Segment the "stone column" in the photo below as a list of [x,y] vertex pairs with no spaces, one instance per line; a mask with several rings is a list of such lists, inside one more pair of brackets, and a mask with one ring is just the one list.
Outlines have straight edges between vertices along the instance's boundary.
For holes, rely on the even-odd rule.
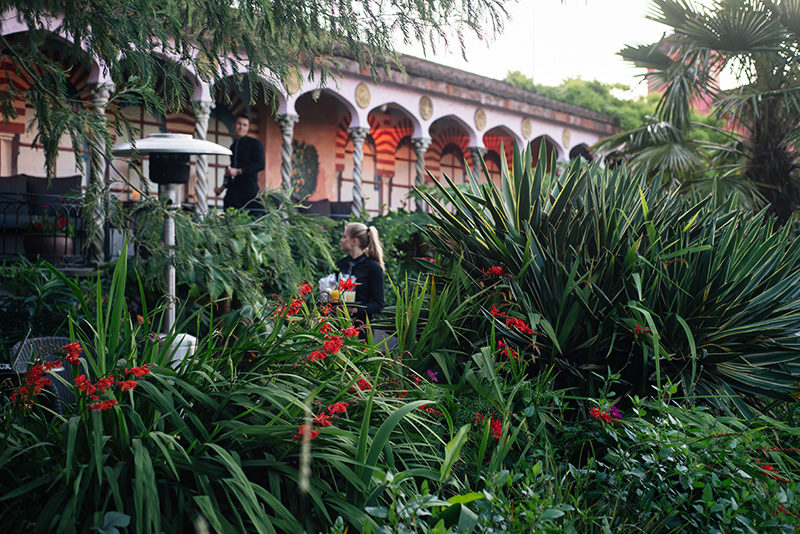
[[480,163],[481,158],[486,155],[487,149],[484,147],[473,146],[468,148],[473,164],[472,169],[473,175],[479,174],[482,170]]
[[89,252],[91,261],[98,265],[105,260],[105,214],[107,206],[105,183],[105,173],[108,163],[106,157],[106,120],[105,111],[114,89],[112,83],[96,86],[91,92],[91,100],[94,112],[102,122],[103,130],[95,135],[89,144],[90,157],[89,162],[89,178],[88,182],[89,198],[92,203],[91,210],[91,220],[87,226],[87,238],[89,242]]
[[[425,155],[432,141],[430,138],[412,138],[411,143],[414,149],[416,156],[415,171],[416,169],[415,186],[420,186],[425,184]],[[415,202],[417,211],[423,211],[424,207],[424,202],[420,197]]]
[[292,145],[294,126],[299,120],[299,116],[294,114],[283,114],[278,116],[278,121],[282,136],[281,155],[281,181],[283,189],[288,192],[292,191],[291,177],[292,171],[292,159],[293,149]]
[[359,218],[363,210],[362,179],[363,144],[369,132],[369,128],[359,127],[354,127],[349,130],[351,134],[354,149],[353,160],[353,187],[352,194],[353,198],[352,207],[352,214]]
[[[208,156],[204,155],[197,155],[195,160],[196,180],[194,185],[195,201],[195,212],[201,218],[206,216],[208,208]],[[214,107],[214,102],[198,100],[194,102],[195,122],[194,136],[198,139],[207,140],[208,125],[211,111]]]

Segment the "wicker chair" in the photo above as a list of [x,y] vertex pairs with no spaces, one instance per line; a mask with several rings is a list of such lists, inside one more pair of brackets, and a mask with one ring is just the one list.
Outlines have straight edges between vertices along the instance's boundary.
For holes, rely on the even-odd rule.
[[[43,337],[27,339],[23,342],[18,342],[12,347],[11,354],[16,356],[13,366],[15,371],[20,375],[26,372],[30,362],[37,361],[45,362],[65,358],[61,347],[71,342],[69,338],[63,337]],[[66,406],[75,402],[74,396],[70,388],[53,376],[52,385],[48,388],[52,394],[52,407],[55,412],[63,414]],[[60,367],[51,371],[57,374],[68,384],[72,384],[72,375],[71,366],[66,363]]]

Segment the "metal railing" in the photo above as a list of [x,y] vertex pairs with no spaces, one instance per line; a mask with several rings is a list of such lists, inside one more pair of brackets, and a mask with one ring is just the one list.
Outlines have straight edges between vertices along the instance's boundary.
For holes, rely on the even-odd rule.
[[86,241],[87,227],[82,215],[82,199],[65,197],[60,195],[17,193],[0,193],[0,260],[16,260],[22,255],[34,260],[38,257],[59,265],[77,266],[88,265],[89,259],[85,245]]

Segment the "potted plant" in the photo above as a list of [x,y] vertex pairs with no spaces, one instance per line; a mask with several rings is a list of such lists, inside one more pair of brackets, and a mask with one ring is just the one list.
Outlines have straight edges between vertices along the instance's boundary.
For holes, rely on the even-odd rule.
[[51,211],[48,205],[42,205],[43,213],[32,215],[30,221],[25,225],[24,248],[26,256],[33,259],[37,257],[54,263],[60,260],[65,256],[72,254],[73,248],[73,239],[75,232],[75,225],[66,212]]

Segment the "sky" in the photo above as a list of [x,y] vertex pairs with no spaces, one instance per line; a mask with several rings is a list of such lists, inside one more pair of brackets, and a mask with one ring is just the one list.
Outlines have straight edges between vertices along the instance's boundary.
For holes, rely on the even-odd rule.
[[596,80],[607,83],[622,83],[633,88],[624,96],[633,97],[646,94],[646,86],[638,76],[644,72],[624,62],[617,52],[627,45],[647,44],[657,41],[668,28],[645,18],[650,3],[646,0],[519,0],[518,4],[509,4],[510,19],[506,23],[503,33],[492,42],[486,43],[470,33],[465,41],[467,61],[462,58],[458,44],[453,44],[448,51],[437,49],[437,53],[424,56],[420,46],[398,46],[399,51],[450,66],[497,79],[504,79],[508,71],[518,70],[538,83],[548,85],[559,85],[564,79],[580,77],[585,80]]

